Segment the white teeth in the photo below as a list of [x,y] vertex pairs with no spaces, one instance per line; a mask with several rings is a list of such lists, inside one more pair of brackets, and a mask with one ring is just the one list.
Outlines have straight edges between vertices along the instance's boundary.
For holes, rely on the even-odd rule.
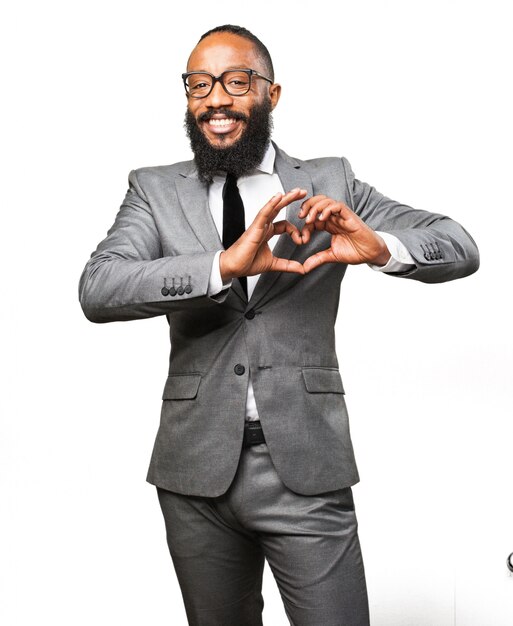
[[225,118],[221,119],[211,119],[209,120],[209,124],[215,126],[226,126],[235,123],[235,120],[234,120],[230,118]]

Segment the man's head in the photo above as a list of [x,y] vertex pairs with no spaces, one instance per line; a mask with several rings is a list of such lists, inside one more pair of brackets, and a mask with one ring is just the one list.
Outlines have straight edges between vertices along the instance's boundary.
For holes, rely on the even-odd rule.
[[[203,35],[189,57],[186,73],[201,72],[205,75],[193,74],[185,78],[189,93],[185,124],[200,176],[205,180],[211,180],[214,173],[219,170],[228,171],[238,177],[248,172],[260,163],[270,140],[272,125],[271,112],[279,101],[281,86],[274,83],[274,73],[271,59],[266,47],[250,32],[240,27],[227,25],[214,28]],[[224,72],[236,69],[254,70],[253,74],[247,73],[240,76],[225,74],[223,84],[209,76],[218,77]],[[210,84],[213,89],[207,94]]]

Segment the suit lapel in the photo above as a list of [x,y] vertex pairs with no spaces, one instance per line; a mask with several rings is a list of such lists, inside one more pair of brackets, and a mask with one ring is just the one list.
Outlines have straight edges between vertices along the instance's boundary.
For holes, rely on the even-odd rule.
[[195,234],[205,251],[216,250],[223,247],[209,207],[208,200],[208,185],[199,180],[194,166],[191,161],[190,170],[186,166],[178,179],[176,179],[176,185],[178,196],[183,213],[191,228]]
[[[312,181],[310,175],[302,169],[302,163],[290,157],[275,145],[276,153],[275,168],[285,192],[298,187],[307,190],[307,198],[313,195]],[[255,287],[249,302],[251,306],[257,305],[280,277],[281,272],[268,272],[261,275]],[[297,247],[288,234],[281,234],[273,250],[274,256],[286,259],[290,259]],[[304,221],[297,218],[303,199],[289,205],[286,209],[286,219],[301,229]],[[277,220],[284,218],[278,216]]]

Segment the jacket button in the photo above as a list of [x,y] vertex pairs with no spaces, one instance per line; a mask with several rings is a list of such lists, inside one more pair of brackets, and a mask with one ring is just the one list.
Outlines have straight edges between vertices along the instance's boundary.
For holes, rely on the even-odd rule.
[[234,370],[235,374],[239,375],[239,376],[244,374],[245,370],[245,367],[241,364],[236,364],[234,368]]
[[249,309],[245,314],[245,318],[249,320],[255,319],[254,318],[256,314],[254,310],[255,309]]

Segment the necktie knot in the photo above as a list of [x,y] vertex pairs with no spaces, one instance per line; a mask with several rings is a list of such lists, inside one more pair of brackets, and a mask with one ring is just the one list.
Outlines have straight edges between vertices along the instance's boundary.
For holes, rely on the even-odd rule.
[[227,195],[232,198],[236,195],[240,195],[237,184],[237,178],[232,174],[228,173],[226,177],[224,185],[222,195],[224,201]]

